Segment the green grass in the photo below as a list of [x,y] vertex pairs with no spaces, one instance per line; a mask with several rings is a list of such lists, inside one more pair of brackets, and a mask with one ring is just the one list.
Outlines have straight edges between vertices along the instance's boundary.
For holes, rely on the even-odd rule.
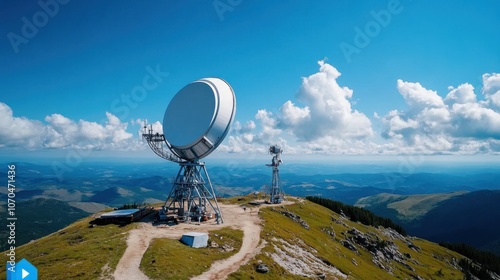
[[[179,240],[167,239],[154,239],[147,250],[141,262],[141,269],[150,279],[187,279],[200,274],[209,269],[212,263],[218,260],[225,259],[235,254],[241,247],[243,236],[243,231],[226,227],[209,233],[209,245],[214,240],[219,246],[219,248],[192,248],[183,244]],[[232,252],[227,252],[221,249],[223,244],[227,244],[234,248]]]
[[[90,214],[82,210],[71,206],[66,202],[50,199],[39,198],[26,201],[18,202],[16,214],[17,219],[16,226],[16,243],[19,245],[26,244],[32,240],[40,238],[57,231],[73,223],[73,222],[88,216]],[[7,250],[7,244],[1,240],[3,244],[0,247],[0,251]],[[4,233],[7,229],[1,228],[0,232]],[[64,208],[64,212],[60,211]]]
[[[392,262],[393,276],[375,266],[369,252],[361,250],[359,255],[342,246],[339,241],[346,238],[342,233],[353,227],[364,233],[372,233],[383,239],[388,240],[378,229],[344,219],[340,225],[331,219],[340,220],[339,215],[319,205],[306,201],[299,202],[295,199],[295,204],[286,206],[264,207],[259,209],[262,225],[261,238],[267,242],[261,252],[236,272],[230,275],[228,279],[307,279],[300,276],[292,275],[271,258],[270,254],[275,252],[275,246],[283,248],[282,243],[273,241],[274,238],[283,239],[289,243],[298,245],[333,265],[342,272],[350,275],[349,279],[411,279],[418,275],[426,279],[463,279],[463,273],[451,265],[453,259],[460,260],[462,256],[436,244],[416,238],[411,241],[421,249],[420,253],[412,250],[403,241],[394,240],[401,253],[411,255],[412,262],[407,261],[416,271],[411,271],[400,264]],[[56,233],[17,248],[17,260],[25,258],[38,267],[40,279],[100,279],[103,266],[108,266],[108,276],[113,273],[126,248],[127,231],[136,228],[135,223],[125,226],[109,225],[89,228],[91,217],[87,217]],[[243,235],[242,231],[226,227],[209,233],[210,241],[215,240],[220,246],[227,244],[235,248],[232,252],[226,252],[216,248],[191,248],[182,244],[178,240],[166,239],[153,239],[141,262],[141,270],[152,279],[188,279],[209,269],[213,262],[230,257],[240,249]],[[298,215],[309,224],[311,230],[307,230],[291,219],[278,212],[284,210],[290,211]],[[252,196],[224,199],[226,203],[245,205],[256,198]],[[269,266],[270,272],[266,274],[256,273],[255,268],[259,260]],[[334,229],[336,235],[334,239],[323,231],[324,228]],[[4,253],[0,262],[0,270],[5,272],[6,257]],[[5,273],[1,273],[0,279],[5,279]],[[353,264],[353,258],[358,265]]]
[[[427,279],[464,279],[463,272],[453,268],[449,263],[454,257],[457,261],[464,257],[457,253],[442,247],[437,244],[421,239],[417,238],[412,242],[423,250],[418,254],[414,251],[405,246],[397,244],[402,252],[407,252],[420,263],[425,264],[424,266],[413,265],[417,273]],[[442,276],[437,272],[441,270],[442,272]]]
[[266,197],[266,194],[261,192],[258,195],[250,194],[244,196],[240,196],[225,198],[219,198],[218,201],[220,203],[229,204],[233,204],[250,207],[258,207],[253,205],[249,204],[250,202],[258,200],[259,201],[267,200],[270,198]]
[[389,203],[386,207],[397,211],[399,215],[398,216],[401,220],[406,221],[411,221],[418,218],[422,217],[434,208],[441,202],[449,199],[453,197],[465,194],[468,191],[456,191],[458,192],[446,193],[430,194],[414,195],[406,196],[401,200]]
[[[375,228],[346,220],[342,220],[347,226],[333,222],[331,218],[340,219],[339,215],[319,205],[306,201],[297,204],[276,208],[280,210],[288,210],[298,215],[309,224],[311,230],[307,230],[289,218],[270,208],[262,208],[259,213],[263,219],[261,237],[266,240],[267,244],[260,253],[246,265],[241,267],[238,271],[230,275],[229,279],[306,279],[305,277],[293,275],[274,262],[270,256],[275,250],[273,245],[280,246],[277,242],[272,241],[274,237],[282,238],[292,244],[297,244],[296,239],[302,240],[305,248],[313,247],[316,251],[314,255],[319,256],[332,264],[343,273],[350,275],[350,279],[412,279],[412,275],[419,275],[427,279],[463,279],[463,275],[459,270],[452,267],[449,262],[453,257],[460,260],[460,255],[445,249],[433,243],[417,239],[412,242],[423,249],[420,253],[414,251],[401,241],[395,241],[401,252],[410,254],[414,260],[418,261],[420,265],[409,263],[417,271],[413,272],[392,261],[393,276],[373,264],[371,254],[361,249],[359,255],[344,247],[339,241],[345,238],[341,233],[354,226],[363,233],[373,232],[381,239],[388,239]],[[259,260],[270,267],[270,272],[266,274],[259,274],[255,270]],[[321,230],[323,228],[333,228],[336,234],[335,239]],[[352,263],[353,258],[357,261],[357,266]],[[441,274],[437,273],[441,270]]]
[[[89,217],[78,221],[71,225],[55,233],[27,244],[16,249],[17,262],[23,258],[25,258],[38,268],[39,279],[63,280],[72,279],[98,279],[101,274],[103,267],[107,264],[110,268],[108,273],[112,273],[115,269],[126,248],[126,232],[136,227],[132,224],[122,227],[115,225],[98,226],[93,228],[89,228],[89,222],[93,219]],[[6,256],[2,253],[2,258],[0,265],[1,277],[5,277]]]

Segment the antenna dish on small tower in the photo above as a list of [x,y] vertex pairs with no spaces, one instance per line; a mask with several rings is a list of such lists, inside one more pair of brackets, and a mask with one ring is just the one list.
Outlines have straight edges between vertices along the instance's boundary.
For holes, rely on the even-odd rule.
[[163,134],[155,133],[150,124],[149,128],[145,124],[143,136],[152,150],[159,156],[167,160],[178,163],[180,168],[171,190],[161,212],[160,217],[174,216],[181,221],[204,220],[210,217],[208,206],[214,211],[217,223],[223,223],[222,214],[219,208],[214,190],[204,163],[199,161],[215,150],[224,139],[228,132],[235,115],[236,103],[234,92],[227,82],[218,78],[205,78],[193,82],[181,89],[173,98],[165,111],[163,123]]
[[272,180],[272,185],[270,189],[270,198],[269,202],[273,204],[278,204],[282,202],[285,197],[284,193],[280,186],[279,165],[284,162],[281,159],[281,155],[283,151],[278,145],[272,145],[269,149],[269,153],[273,156],[271,164],[266,164],[266,166],[272,167],[273,171]]

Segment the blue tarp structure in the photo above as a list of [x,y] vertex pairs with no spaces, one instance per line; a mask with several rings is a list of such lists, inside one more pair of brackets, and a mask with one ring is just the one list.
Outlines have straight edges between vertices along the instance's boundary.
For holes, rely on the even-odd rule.
[[181,239],[181,242],[191,247],[196,248],[207,247],[208,245],[208,234],[206,233],[194,232],[191,232],[184,234]]

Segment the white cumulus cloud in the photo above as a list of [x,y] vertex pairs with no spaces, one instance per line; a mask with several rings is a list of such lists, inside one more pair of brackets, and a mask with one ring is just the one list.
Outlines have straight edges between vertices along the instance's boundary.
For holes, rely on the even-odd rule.
[[[341,73],[333,66],[323,61],[319,61],[319,71],[302,79],[302,83],[294,98],[286,100],[276,113],[264,108],[257,112],[251,126],[237,122],[229,140],[223,146],[223,150],[233,152],[258,151],[264,152],[267,144],[282,143],[288,153],[362,154],[500,154],[500,74],[483,74],[482,96],[477,95],[473,86],[467,82],[455,87],[449,87],[445,94],[441,95],[417,82],[404,81],[400,79],[396,81],[396,89],[407,104],[406,110],[391,110],[383,116],[373,111],[371,121],[364,113],[353,109],[352,100],[354,93],[348,86],[339,85],[337,80]],[[381,139],[374,136],[372,120],[379,123]]]
[[318,63],[320,67],[319,72],[303,78],[302,84],[297,94],[297,99],[301,102],[306,105],[302,108],[294,105],[290,100],[281,107],[279,121],[283,128],[289,131],[296,136],[298,140],[311,141],[319,140],[324,137],[330,137],[346,139],[355,138],[366,138],[373,134],[371,122],[367,116],[360,112],[352,109],[350,100],[354,92],[347,87],[342,87],[337,83],[337,79],[341,74],[338,70],[331,65],[320,60]]
[[493,103],[491,104],[497,107],[500,107],[500,74],[498,73],[494,73],[492,74],[485,74],[482,76],[483,80],[483,88],[482,92],[486,95],[487,101]]
[[44,118],[45,123],[37,120],[32,120],[22,117],[15,117],[12,110],[7,104],[0,102],[0,143],[0,147],[21,148],[33,149],[50,148],[95,149],[127,150],[136,145],[133,141],[133,135],[127,131],[128,123],[123,123],[113,114],[106,112],[106,120],[104,124],[84,120],[74,121],[60,114],[52,114]]
[[[295,154],[500,154],[500,73],[487,73],[482,76],[483,84],[479,95],[474,87],[466,82],[457,86],[450,86],[446,93],[439,93],[417,82],[397,80],[395,85],[400,97],[405,100],[407,108],[390,110],[385,115],[375,112],[361,112],[353,108],[353,90],[337,82],[341,74],[334,66],[319,60],[319,70],[303,79],[295,94],[283,100],[278,110],[263,108],[257,111],[251,120],[235,121],[227,138],[218,150],[231,153],[266,153],[270,144],[279,144],[287,153]],[[123,122],[113,114],[106,112],[106,119],[100,122],[93,122],[85,120],[74,120],[57,113],[46,116],[43,120],[33,120],[15,115],[8,105],[0,102],[0,148],[47,149],[131,150],[146,149],[147,145],[140,140],[145,120],[138,119],[129,123]],[[162,125],[159,121],[151,122],[154,132],[162,133]],[[141,127],[133,133],[127,132],[129,124]],[[375,134],[372,127],[378,130]]]
[[7,104],[0,102],[0,147],[12,147],[19,146],[29,148],[34,148],[38,146],[41,141],[43,141],[46,131],[44,125],[39,121],[31,120],[21,117],[14,117],[12,109]]
[[417,110],[421,110],[425,108],[436,108],[443,107],[444,103],[440,96],[434,91],[425,89],[420,83],[405,82],[399,79],[397,82],[397,88],[399,92],[404,98],[410,107],[410,109]]
[[498,147],[500,140],[500,113],[494,109],[494,103],[491,96],[497,92],[500,87],[498,87],[495,75],[485,74],[483,78],[483,92],[486,97],[486,101],[479,101],[472,85],[466,83],[455,88],[450,86],[447,95],[443,98],[434,91],[426,89],[418,83],[406,82],[401,80],[397,80],[397,89],[404,98],[408,106],[408,110],[404,111],[392,110],[382,120],[385,126],[382,136],[393,141],[404,151],[411,153],[425,153],[429,154],[440,153],[494,153],[499,152]]
[[287,146],[289,152],[291,150],[298,153],[325,152],[338,152],[357,153],[361,152],[362,148],[354,148],[351,143],[362,142],[373,135],[370,119],[364,114],[352,108],[350,99],[353,95],[353,91],[347,87],[342,87],[336,82],[341,73],[331,65],[319,60],[319,71],[307,77],[302,78],[302,84],[296,95],[296,101],[288,100],[281,106],[278,112],[274,113],[266,109],[259,110],[255,116],[255,122],[251,128],[245,130],[240,123],[236,122],[230,139],[224,149],[234,151],[245,149],[258,150],[268,144],[280,143]]

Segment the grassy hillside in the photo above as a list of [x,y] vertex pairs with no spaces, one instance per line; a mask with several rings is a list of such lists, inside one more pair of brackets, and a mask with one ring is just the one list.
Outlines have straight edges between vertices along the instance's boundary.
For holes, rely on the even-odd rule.
[[[500,223],[498,222],[500,219],[500,191],[491,191],[485,190],[468,193],[443,202],[437,207],[430,211],[422,220],[422,227],[414,230],[415,234],[431,240],[456,243],[461,242],[480,248],[489,243],[500,239]],[[426,231],[425,226],[434,229],[433,231]]]
[[375,212],[381,212],[393,219],[396,219],[403,222],[411,222],[420,219],[437,206],[441,202],[460,195],[467,193],[466,191],[459,191],[459,192],[413,195],[403,195],[384,193],[373,196],[365,197],[360,199],[356,202],[356,206],[363,207]]
[[[336,267],[343,275],[348,275],[354,279],[412,279],[418,276],[428,279],[463,279],[463,275],[458,266],[458,260],[462,258],[460,255],[431,242],[416,238],[405,238],[394,231],[381,228],[375,228],[352,222],[325,208],[308,201],[302,201],[294,205],[274,208],[262,208],[260,213],[264,221],[261,236],[266,244],[260,253],[251,262],[229,277],[229,279],[301,279],[311,276],[325,275],[328,279],[337,277],[332,267]],[[389,247],[396,248],[402,258],[398,260],[392,260],[387,256],[375,255],[352,241],[356,236],[365,236],[376,240],[381,244],[390,244]],[[254,268],[261,262],[267,264],[271,271],[266,274],[257,273]],[[309,229],[283,214],[285,212],[293,213],[308,225]],[[292,263],[298,260],[306,260],[302,266],[298,262],[286,270],[279,262],[287,266],[285,259],[293,259]],[[342,242],[347,240],[355,247],[356,251],[347,248]],[[353,235],[353,227],[362,234]]]
[[[88,216],[89,213],[79,208],[71,206],[66,202],[52,199],[47,199],[39,198],[33,200],[23,201],[18,203],[16,209],[16,216],[18,220],[16,223],[16,242],[18,246],[47,235],[67,226],[77,220]],[[6,250],[7,248],[6,240],[2,240],[0,251]],[[7,231],[6,227],[1,229],[2,233]],[[60,210],[64,208],[64,212]]]
[[[141,263],[141,269],[146,275],[152,279],[187,279],[200,274],[207,270],[214,261],[225,259],[236,253],[240,249],[244,232],[226,227],[222,229],[210,232],[209,237],[209,247],[205,248],[192,248],[182,244],[179,240],[167,239],[154,239],[145,254]],[[189,269],[186,269],[186,264],[189,264]]]
[[[297,200],[295,204],[272,207],[262,207],[258,209],[262,222],[261,240],[262,248],[250,262],[231,275],[228,279],[304,279],[308,277],[330,279],[342,278],[349,275],[349,279],[413,279],[420,276],[426,279],[464,279],[458,263],[462,256],[436,244],[421,239],[402,236],[392,229],[370,227],[352,221],[321,206],[305,200]],[[112,225],[89,228],[90,217],[81,220],[58,232],[18,248],[17,255],[24,257],[38,267],[40,279],[97,279],[111,275],[125,250],[127,232],[137,227],[133,224],[123,227]],[[242,231],[221,226],[219,230],[210,232],[210,240],[224,240],[234,251],[209,248],[188,250],[176,240],[160,239],[153,240],[142,261],[141,269],[153,279],[184,279],[208,269],[212,261],[233,255],[241,245]],[[247,203],[255,198],[251,197],[227,200],[252,207]],[[256,267],[260,264],[264,264],[270,269],[266,274],[256,272]],[[5,271],[5,255],[0,262],[0,270]]]
[[[27,259],[38,268],[39,279],[67,280],[68,279],[99,279],[100,276],[111,275],[124,252],[126,248],[126,232],[135,227],[134,223],[124,227],[120,227],[116,225],[101,226],[92,228],[88,226],[92,218],[88,217],[78,221],[59,231],[43,238],[33,241],[28,244],[17,248],[16,253],[19,259],[23,257]],[[5,267],[7,259],[3,253],[0,263],[0,279],[5,279]]]
[[405,196],[390,194],[382,194],[358,200],[357,206],[362,206],[378,215],[390,218],[404,227],[409,234],[414,235],[437,242],[465,243],[500,255],[500,225],[498,221],[500,217],[500,191],[490,190],[469,192],[458,192],[438,194],[414,195]]

